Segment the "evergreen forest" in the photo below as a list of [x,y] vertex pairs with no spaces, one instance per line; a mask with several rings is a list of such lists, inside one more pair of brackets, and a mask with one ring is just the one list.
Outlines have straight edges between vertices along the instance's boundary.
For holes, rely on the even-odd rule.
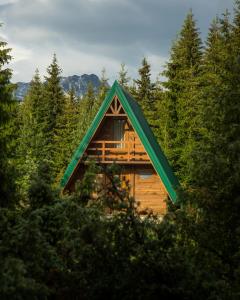
[[[85,95],[79,100],[73,88],[66,95],[59,84],[62,70],[55,54],[47,69],[46,76],[42,79],[38,70],[33,75],[29,91],[21,104],[13,98],[15,85],[11,83],[12,72],[8,65],[12,58],[11,50],[5,40],[0,40],[0,299],[155,299],[240,300],[240,1],[236,0],[232,15],[227,11],[212,21],[206,38],[203,42],[192,11],[188,13],[171,48],[169,58],[161,75],[164,80],[151,81],[151,67],[147,58],[143,58],[138,70],[138,78],[130,79],[125,63],[121,65],[116,79],[138,102],[153,131],[181,184],[178,194],[178,201],[175,205],[167,199],[168,212],[161,220],[149,210],[143,218],[137,213],[137,203],[121,187],[119,177],[115,176],[119,171],[115,164],[106,168],[111,184],[103,188],[99,197],[94,200],[92,196],[96,186],[95,176],[99,167],[92,162],[74,194],[62,194],[59,183],[74,152],[96,114],[108,91],[107,76],[104,69],[101,76],[101,85],[97,94],[90,83]],[[109,218],[108,210],[113,212]]]

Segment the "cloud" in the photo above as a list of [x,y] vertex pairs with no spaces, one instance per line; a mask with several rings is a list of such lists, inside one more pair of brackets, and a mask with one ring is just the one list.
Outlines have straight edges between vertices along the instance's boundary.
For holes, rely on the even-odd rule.
[[[53,53],[56,52],[65,74],[75,73],[80,74],[84,72],[96,73],[105,66],[110,78],[116,78],[117,67],[121,62],[125,62],[132,76],[136,75],[143,56],[148,56],[150,61],[152,60],[152,73],[154,77],[160,72],[163,61],[167,59],[172,40],[175,38],[189,9],[192,8],[204,37],[211,20],[217,13],[221,14],[226,7],[232,8],[232,0],[204,0],[200,1],[192,0],[98,0],[14,0],[0,0],[5,5],[0,6],[0,18],[5,24],[1,31],[7,35],[9,43],[18,49],[29,51],[21,61],[16,60],[12,66],[19,73],[14,76],[14,80],[29,80],[31,72],[38,66],[44,70],[50,62]],[[21,51],[21,55],[17,54],[16,57],[24,56]]]
[[15,3],[19,0],[0,0],[0,6],[3,5],[7,5],[10,4]]
[[31,50],[27,48],[22,47],[22,46],[11,44],[12,45],[8,45],[12,48],[12,52],[11,54],[13,58],[12,64],[16,63],[20,61],[22,61],[29,60],[33,58],[33,54]]

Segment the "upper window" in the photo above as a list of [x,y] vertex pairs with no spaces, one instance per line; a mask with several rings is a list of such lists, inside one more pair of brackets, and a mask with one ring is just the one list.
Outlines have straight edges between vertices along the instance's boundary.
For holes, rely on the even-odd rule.
[[[120,119],[116,119],[115,121],[114,119],[114,128],[113,126],[114,134],[114,141],[124,141],[124,134],[125,120]],[[121,143],[117,144],[116,143],[116,148],[123,148],[123,144]]]
[[144,170],[140,170],[138,171],[139,179],[144,180],[146,180],[152,178],[153,172],[151,169],[142,169]]

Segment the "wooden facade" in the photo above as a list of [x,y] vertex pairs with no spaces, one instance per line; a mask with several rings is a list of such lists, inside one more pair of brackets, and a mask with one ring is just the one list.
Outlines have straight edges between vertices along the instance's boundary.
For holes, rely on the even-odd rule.
[[[115,93],[110,102],[110,104],[102,116],[101,120],[95,128],[87,146],[81,154],[88,159],[95,160],[98,164],[102,165],[115,163],[121,165],[121,173],[120,178],[123,184],[125,183],[130,189],[130,195],[134,197],[139,204],[139,211],[143,211],[147,208],[159,214],[164,214],[166,210],[166,200],[169,194],[166,187],[153,164],[151,159],[125,110],[122,105],[120,97]],[[64,187],[64,191],[74,191],[76,180],[81,180],[86,169],[86,164],[80,159],[79,159],[67,181]],[[108,178],[103,174],[98,174],[98,179],[100,178],[104,184]]]
[[[146,164],[150,163],[149,158],[139,138],[135,132],[129,120],[123,110],[117,97],[115,96],[111,105],[90,144],[87,149],[86,153],[89,158],[93,158],[102,163],[111,163],[115,162],[121,164]],[[114,106],[119,107],[117,111],[112,111]]]

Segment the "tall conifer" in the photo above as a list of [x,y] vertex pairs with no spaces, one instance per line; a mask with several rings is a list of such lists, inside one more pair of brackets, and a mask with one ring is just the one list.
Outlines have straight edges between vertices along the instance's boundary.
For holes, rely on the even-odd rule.
[[128,70],[127,72],[126,67],[124,63],[122,63],[120,68],[118,81],[120,85],[121,85],[125,88],[128,88],[129,80],[130,82],[130,77],[128,75]]
[[142,108],[145,115],[150,125],[153,125],[153,113],[155,110],[155,103],[154,94],[155,84],[151,82],[151,68],[149,63],[148,63],[146,58],[143,58],[142,62],[142,66],[138,69],[139,75],[139,79],[135,80],[136,85],[136,89],[135,98],[139,104]]
[[63,113],[59,116],[57,122],[55,140],[56,146],[58,150],[55,154],[54,160],[56,171],[56,181],[58,184],[69,162],[73,152],[75,149],[76,145],[75,141],[77,133],[77,129],[79,121],[78,108],[78,102],[73,88],[71,88],[65,100]]
[[240,188],[240,109],[239,101],[240,95],[240,85],[238,56],[239,48],[235,46],[237,42],[239,29],[236,21],[239,17],[239,11],[235,11],[235,22],[233,26],[229,20],[229,14],[225,13],[223,18],[215,20],[212,24],[208,36],[205,53],[203,59],[203,68],[201,78],[201,96],[199,139],[195,148],[194,163],[191,170],[195,179],[193,191],[197,191],[192,201],[195,207],[198,207],[198,246],[203,252],[209,251],[210,255],[218,261],[219,267],[217,274],[219,282],[223,280],[231,286],[231,295],[234,295],[234,283],[239,281],[238,275],[239,266],[236,258],[239,257],[239,251],[240,241],[239,236],[240,224],[239,220],[240,202],[239,192]]
[[48,75],[45,77],[46,81],[44,85],[44,101],[45,121],[44,128],[45,144],[43,148],[43,151],[45,158],[51,166],[53,170],[53,178],[56,174],[56,169],[54,172],[54,159],[55,155],[58,151],[57,146],[55,142],[55,137],[57,133],[58,118],[62,115],[64,111],[65,99],[64,93],[62,88],[60,84],[61,79],[60,75],[62,71],[58,64],[57,59],[54,53],[53,61],[47,69]]
[[185,20],[181,31],[171,50],[170,60],[167,64],[166,69],[163,73],[167,78],[167,80],[164,84],[166,91],[166,100],[165,98],[167,112],[165,122],[165,146],[167,154],[182,181],[188,181],[188,169],[189,157],[192,150],[192,145],[197,137],[196,118],[198,118],[198,80],[201,70],[202,49],[201,41],[192,12],[190,11]]
[[108,90],[109,90],[108,79],[106,74],[106,70],[107,69],[103,68],[101,74],[100,82],[101,82],[98,92],[97,101],[98,105],[100,106],[105,98]]
[[30,84],[30,87],[25,97],[21,108],[22,112],[23,124],[23,130],[25,130],[24,142],[26,143],[26,147],[32,149],[33,155],[37,158],[41,157],[43,132],[44,117],[43,104],[44,104],[43,100],[43,92],[42,85],[38,69],[37,69],[33,78]]
[[9,126],[11,115],[11,111],[13,107],[14,103],[12,96],[13,90],[13,86],[10,82],[11,77],[12,73],[10,69],[5,67],[6,63],[7,65],[11,59],[10,53],[11,49],[7,48],[7,42],[0,40],[0,207],[6,207],[11,206],[14,202],[14,190],[13,173],[10,173],[11,166],[9,162],[9,150],[8,146],[9,142]]
[[31,175],[37,168],[39,162],[42,158],[42,153],[44,142],[43,130],[44,124],[44,109],[42,85],[39,74],[37,69],[36,72],[30,84],[30,87],[24,99],[19,111],[20,117],[20,131],[18,140],[19,142],[17,148],[18,163],[19,175],[18,181],[20,189],[24,195],[26,193],[29,186],[29,180]]

